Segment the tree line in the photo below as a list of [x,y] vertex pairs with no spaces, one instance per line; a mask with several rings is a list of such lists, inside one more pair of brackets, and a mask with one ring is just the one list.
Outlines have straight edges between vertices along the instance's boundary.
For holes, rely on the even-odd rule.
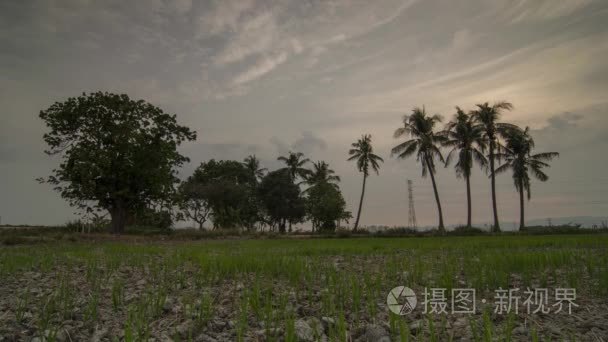
[[[176,117],[142,100],[134,101],[124,94],[96,92],[54,103],[39,115],[49,129],[42,137],[49,147],[44,153],[60,156],[61,161],[47,178],[38,178],[40,182],[51,184],[72,205],[88,213],[108,212],[111,218],[111,232],[122,233],[127,225],[155,225],[169,228],[174,220],[192,220],[202,229],[206,224],[214,228],[242,228],[252,231],[266,228],[283,233],[292,230],[292,226],[309,220],[314,231],[332,231],[351,218],[338,184],[340,179],[325,161],[313,162],[296,150],[278,158],[285,166],[271,172],[264,168],[254,154],[241,161],[213,159],[202,163],[182,182],[177,176],[177,169],[190,160],[178,152],[179,145],[196,139],[196,132],[177,123]],[[500,231],[496,201],[495,174],[511,170],[516,190],[520,193],[521,227],[524,228],[524,193],[530,198],[530,176],[542,181],[549,179],[543,170],[557,152],[533,154],[534,142],[528,128],[522,129],[512,124],[499,122],[502,112],[513,108],[510,103],[500,102],[491,106],[486,102],[468,113],[457,107],[455,117],[440,131],[437,126],[441,121],[440,115],[427,115],[425,108],[417,108],[403,118],[403,125],[396,130],[394,137],[407,139],[391,149],[391,155],[403,159],[415,155],[422,168],[422,176],[430,175],[438,211],[439,231],[445,232],[441,203],[435,177],[437,164],[447,166],[455,159],[456,174],[465,179],[468,208],[467,226],[471,227],[471,206],[470,180],[472,167],[477,164],[490,175],[494,218],[494,231]],[[371,135],[365,134],[348,150],[348,160],[355,162],[356,168],[362,175],[362,187],[354,228],[358,229],[363,206],[367,178],[372,172],[378,174],[383,159],[373,151]],[[450,150],[444,158],[443,148]]]

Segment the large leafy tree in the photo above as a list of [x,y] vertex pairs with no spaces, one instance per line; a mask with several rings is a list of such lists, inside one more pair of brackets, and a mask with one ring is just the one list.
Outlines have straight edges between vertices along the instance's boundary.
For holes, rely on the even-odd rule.
[[210,217],[212,208],[209,202],[209,196],[208,185],[201,182],[193,176],[191,176],[179,186],[178,193],[178,205],[180,212],[179,219],[187,219],[192,220],[197,223],[200,230],[204,229],[204,225]]
[[435,162],[436,158],[445,164],[445,161],[440,150],[441,145],[445,140],[445,136],[436,132],[435,127],[443,119],[438,115],[427,115],[424,108],[414,108],[412,114],[403,116],[403,126],[395,130],[394,137],[396,138],[407,137],[412,138],[392,148],[391,153],[401,159],[404,159],[416,154],[417,160],[422,166],[422,176],[430,175],[437,205],[439,220],[438,230],[444,234],[445,229],[441,204],[435,178],[436,169]]
[[142,100],[134,101],[124,94],[119,95],[105,92],[97,92],[70,98],[63,102],[56,102],[38,115],[50,130],[42,137],[49,147],[45,152],[50,155],[61,155],[61,162],[48,178],[40,180],[54,185],[56,190],[74,206],[100,208],[109,212],[112,220],[112,231],[117,234],[123,231],[129,216],[139,209],[155,203],[168,201],[172,196],[177,182],[176,169],[189,159],[177,152],[177,148],[182,142],[196,139],[196,133],[185,127],[177,124],[176,117]]
[[287,222],[301,222],[304,218],[306,214],[305,202],[300,192],[299,186],[293,183],[292,176],[285,170],[278,170],[269,173],[263,178],[258,188],[258,195],[272,226],[279,226],[279,232],[286,233],[286,226]]
[[527,195],[529,201],[531,197],[531,179],[530,174],[535,178],[543,182],[547,181],[550,178],[544,173],[543,169],[550,166],[547,162],[560,155],[556,152],[549,152],[532,154],[535,143],[529,132],[529,128],[527,126],[525,130],[509,130],[505,137],[506,145],[502,152],[497,156],[505,160],[504,164],[496,169],[496,174],[511,170],[515,187],[519,194],[520,198],[520,230],[525,229],[525,214],[524,191]]
[[495,171],[496,155],[500,148],[499,138],[505,135],[507,131],[519,128],[511,124],[499,122],[503,112],[513,110],[513,105],[508,102],[497,102],[490,106],[488,102],[481,104],[476,104],[477,108],[471,113],[475,121],[477,127],[481,128],[484,134],[484,138],[488,146],[489,153],[488,157],[489,161],[491,184],[491,190],[494,224],[492,230],[495,232],[500,232],[500,227],[497,208]]
[[366,185],[366,180],[369,175],[370,168],[378,174],[379,173],[380,163],[384,161],[379,155],[374,154],[371,139],[371,135],[365,134],[355,142],[351,144],[351,148],[349,151],[349,156],[348,161],[356,161],[356,165],[359,172],[363,173],[363,177],[362,190],[355,223],[353,230],[355,231],[358,229],[365,191]]
[[322,231],[334,231],[337,226],[337,221],[342,220],[347,220],[351,217],[351,213],[346,211],[346,203],[337,185],[329,182],[321,181],[310,187],[306,201],[307,212],[312,224],[313,231],[319,230]]
[[466,183],[467,205],[467,227],[471,227],[472,223],[472,207],[470,177],[471,179],[472,168],[475,160],[481,166],[485,168],[488,162],[485,153],[487,146],[482,127],[476,126],[473,118],[458,107],[456,107],[457,112],[454,116],[454,119],[447,124],[444,133],[446,140],[442,144],[451,149],[446,158],[446,167],[450,163],[453,158],[457,158],[455,166],[457,177],[464,177]]
[[305,168],[305,165],[309,163],[310,159],[304,157],[304,154],[300,152],[291,152],[291,150],[287,156],[281,156],[276,159],[286,164],[286,166],[280,170],[285,170],[289,175],[294,183],[296,182],[298,178],[304,181],[310,173],[309,169]]
[[241,162],[230,160],[221,160],[217,161],[213,159],[206,162],[202,163],[194,172],[187,182],[196,185],[206,203],[211,210],[210,212],[213,222],[214,228],[236,228],[244,225],[248,226],[256,220],[257,211],[249,200],[255,195],[255,177]]

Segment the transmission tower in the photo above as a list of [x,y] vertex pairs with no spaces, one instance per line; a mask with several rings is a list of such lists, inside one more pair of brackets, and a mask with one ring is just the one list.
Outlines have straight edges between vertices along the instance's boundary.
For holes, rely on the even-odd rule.
[[408,224],[410,228],[416,229],[417,227],[416,217],[415,210],[414,202],[413,189],[413,183],[409,178],[407,181],[408,188],[409,210]]

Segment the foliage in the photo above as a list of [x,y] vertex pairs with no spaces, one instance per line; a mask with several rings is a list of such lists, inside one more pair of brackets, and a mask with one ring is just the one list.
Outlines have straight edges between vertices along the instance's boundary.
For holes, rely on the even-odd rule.
[[543,169],[550,166],[546,162],[558,157],[559,153],[555,152],[551,152],[532,154],[535,144],[533,139],[530,135],[528,126],[524,131],[517,129],[509,130],[506,135],[506,146],[503,153],[496,155],[500,159],[504,159],[505,163],[496,169],[495,173],[501,173],[511,169],[516,190],[520,193],[520,229],[523,229],[525,225],[524,218],[524,192],[526,192],[529,201],[531,197],[530,173],[535,178],[543,182],[547,181],[549,177],[544,173]]
[[198,224],[199,231],[203,229],[205,222],[209,219],[211,212],[211,206],[208,200],[207,192],[207,184],[199,183],[194,176],[191,176],[179,185],[178,192],[178,206],[180,210],[178,217],[181,220],[192,220]]
[[444,163],[446,163],[440,150],[441,144],[445,142],[446,138],[444,134],[439,134],[434,131],[436,125],[441,122],[442,118],[438,115],[427,115],[424,107],[422,108],[414,108],[411,115],[405,115],[403,118],[403,127],[398,128],[393,135],[396,139],[407,135],[412,138],[394,147],[391,151],[391,155],[397,155],[398,158],[404,159],[416,154],[417,160],[422,166],[422,177],[430,174],[438,210],[439,222],[438,228],[441,232],[445,231],[443,219],[443,215],[435,178],[436,169],[435,164],[435,158]]
[[287,156],[281,156],[276,159],[283,162],[287,165],[280,170],[286,171],[289,175],[293,182],[296,182],[298,178],[305,180],[310,173],[310,170],[305,168],[304,166],[311,161],[307,158],[305,158],[303,153],[299,152],[291,152],[291,150]]
[[243,163],[245,167],[250,173],[252,177],[256,180],[256,182],[263,178],[265,174],[268,170],[265,168],[261,168],[259,159],[254,155],[249,155],[251,156],[246,157]]
[[334,231],[337,225],[335,221],[342,220],[347,220],[353,216],[345,210],[346,204],[342,195],[338,188],[335,184],[331,184],[327,182],[320,182],[309,188],[307,192],[308,196],[306,200],[307,210],[308,216],[312,223],[313,230],[326,231]]
[[467,207],[467,226],[471,228],[472,222],[472,204],[470,179],[474,160],[483,168],[487,167],[487,159],[484,154],[487,147],[487,143],[483,136],[484,132],[482,127],[476,125],[472,115],[468,115],[460,108],[456,106],[457,112],[452,120],[447,124],[445,130],[441,133],[446,137],[443,145],[451,149],[446,158],[445,163],[447,168],[453,157],[457,152],[457,160],[455,167],[457,177],[464,176],[466,183]]
[[255,194],[256,181],[254,175],[240,162],[228,160],[217,161],[213,159],[207,162],[202,163],[186,181],[182,186],[181,191],[182,196],[181,204],[182,212],[193,218],[196,208],[201,222],[203,214],[211,215],[215,228],[233,228],[243,226],[246,222],[257,221],[257,209],[250,200]]
[[319,184],[326,183],[330,184],[335,187],[337,187],[337,182],[340,182],[340,177],[336,175],[334,170],[330,169],[328,164],[324,161],[319,161],[313,164],[313,169],[309,173],[306,178],[305,183],[311,187]]
[[365,175],[363,176],[368,176],[370,166],[378,175],[380,166],[379,167],[379,162],[383,162],[383,159],[379,155],[374,154],[373,149],[371,142],[371,135],[365,134],[356,142],[351,144],[351,148],[349,151],[349,156],[348,161],[356,160],[357,165],[357,169]]
[[295,223],[303,220],[305,216],[305,202],[301,195],[299,187],[293,183],[292,175],[286,169],[281,169],[267,174],[262,180],[258,190],[258,194],[264,209],[267,214],[272,225],[277,225],[281,233],[286,232],[286,223],[291,222]]
[[112,217],[112,227],[115,234],[123,231],[127,218],[135,208],[170,198],[174,191],[174,184],[178,182],[175,169],[189,160],[177,151],[177,146],[186,141],[196,139],[196,134],[188,128],[177,124],[175,115],[166,114],[160,109],[142,100],[134,101],[126,95],[98,92],[70,98],[63,102],[56,102],[46,110],[40,111],[40,117],[50,130],[42,137],[49,147],[46,153],[50,155],[61,155],[61,163],[45,181],[53,185],[70,204],[82,208],[98,207],[109,211]]
[[519,130],[511,130],[506,135],[506,146],[503,153],[497,154],[498,158],[505,160],[504,164],[496,169],[496,173],[501,173],[510,169],[513,173],[513,178],[514,184],[518,192],[525,192],[530,200],[531,194],[530,173],[535,178],[543,182],[547,181],[550,178],[544,173],[543,169],[550,166],[546,162],[558,157],[559,153],[555,152],[551,152],[532,154],[535,144],[533,139],[530,135],[528,126],[524,131]]
[[489,154],[488,153],[490,175],[491,179],[491,191],[493,211],[494,220],[494,224],[492,228],[494,232],[500,232],[496,195],[495,174],[495,166],[496,158],[495,153],[501,149],[501,145],[498,139],[506,134],[507,130],[515,130],[520,129],[516,126],[511,124],[499,122],[503,112],[513,110],[513,105],[508,102],[497,102],[491,106],[488,102],[481,104],[477,104],[477,109],[473,110],[471,114],[476,124],[475,127],[482,129],[484,138],[488,146]]
[[452,161],[454,154],[458,153],[455,168],[457,176],[467,178],[471,176],[471,171],[474,160],[482,167],[486,167],[488,162],[487,158],[485,157],[484,153],[487,148],[487,144],[482,127],[476,126],[473,118],[457,106],[457,112],[454,116],[454,119],[447,124],[445,130],[440,133],[445,135],[446,139],[443,143],[444,146],[451,148],[445,160],[447,166]]
[[369,174],[369,170],[370,166],[378,175],[379,171],[379,163],[384,161],[381,157],[375,154],[374,154],[371,142],[371,135],[365,134],[354,143],[351,144],[351,148],[349,151],[349,156],[348,161],[356,160],[358,171],[363,173],[363,182],[361,195],[355,223],[353,231],[356,231],[358,228],[365,191],[366,180]]

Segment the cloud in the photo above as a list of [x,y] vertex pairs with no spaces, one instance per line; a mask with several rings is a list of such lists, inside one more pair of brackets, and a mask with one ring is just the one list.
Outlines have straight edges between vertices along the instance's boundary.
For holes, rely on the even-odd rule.
[[570,129],[576,127],[579,121],[583,120],[583,115],[575,113],[568,112],[556,115],[551,117],[547,120],[548,124],[544,129],[553,130],[561,130]]
[[285,52],[281,52],[273,56],[264,56],[260,57],[256,63],[250,67],[245,71],[237,75],[234,79],[232,83],[237,86],[245,84],[255,80],[263,76],[282,64],[287,60],[288,54]]
[[513,6],[514,17],[510,23],[520,23],[527,20],[542,20],[555,19],[569,15],[590,5],[595,0],[562,0],[558,1],[546,0],[537,0],[531,1],[520,2],[520,6]]
[[271,48],[279,38],[279,34],[273,13],[269,11],[265,11],[248,19],[244,23],[240,24],[236,31],[229,40],[227,44],[222,50],[214,59],[215,63],[220,66],[224,66],[227,64],[238,62],[252,55],[264,52]]
[[178,14],[184,14],[190,11],[192,7],[192,0],[172,0],[171,3]]
[[301,152],[308,155],[318,150],[326,150],[328,146],[326,141],[324,139],[320,138],[310,131],[304,131],[299,138],[298,138],[291,144],[286,143],[280,139],[276,137],[272,137],[270,140],[271,145],[273,145],[277,151],[278,155],[285,155],[290,152]]
[[292,146],[294,150],[303,152],[304,153],[310,153],[317,149],[323,150],[327,149],[327,142],[323,139],[316,136],[310,131],[303,131],[302,136],[295,141]]
[[255,4],[255,0],[222,0],[220,1],[214,1],[212,7],[204,10],[198,19],[197,24],[197,29],[196,38],[198,39],[221,34],[230,31],[236,31],[240,21],[246,12],[252,9]]

